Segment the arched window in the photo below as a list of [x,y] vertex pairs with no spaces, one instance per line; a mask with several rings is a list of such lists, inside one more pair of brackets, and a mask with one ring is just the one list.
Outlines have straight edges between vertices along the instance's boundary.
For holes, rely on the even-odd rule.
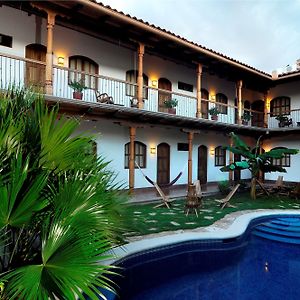
[[[147,149],[146,145],[140,142],[136,141],[135,143],[134,141],[134,157],[135,161],[140,167],[141,168],[146,168],[146,149]],[[130,143],[126,143],[125,146],[125,161],[124,165],[125,169],[128,169],[129,167],[130,149]],[[135,168],[137,168],[136,164],[135,163]]]
[[[136,70],[130,70],[126,72],[126,82],[130,83],[132,84],[126,84],[126,95],[128,96],[137,97],[137,85],[138,71]],[[148,76],[144,74],[143,75],[143,84],[144,86],[148,86]],[[148,99],[148,89],[144,87],[143,90],[143,99]]]
[[270,105],[270,110],[271,116],[274,116],[284,114],[290,114],[290,98],[285,96],[279,96],[281,97],[277,97],[271,100]]
[[[284,154],[283,158],[277,159],[273,158],[272,161],[272,165],[284,167],[290,167],[290,162],[291,158],[290,154]],[[284,147],[276,147],[271,150],[282,149],[287,149]]]
[[206,89],[202,88],[201,89],[201,99],[203,99],[208,100],[209,98],[209,93]]
[[221,93],[217,93],[219,94],[216,94],[216,103],[226,104],[224,105],[216,105],[217,109],[219,110],[221,114],[227,114],[227,108],[228,100],[227,96]]
[[219,146],[215,148],[215,166],[225,166],[226,164],[226,150],[221,147],[223,146]]
[[78,81],[85,85],[88,88],[93,89],[97,89],[98,85],[98,81],[96,76],[93,75],[98,75],[98,68],[99,70],[98,64],[89,58],[88,57],[76,55],[77,56],[73,56],[69,57],[69,69],[74,70],[78,71],[76,72],[69,71],[69,83],[73,81]]

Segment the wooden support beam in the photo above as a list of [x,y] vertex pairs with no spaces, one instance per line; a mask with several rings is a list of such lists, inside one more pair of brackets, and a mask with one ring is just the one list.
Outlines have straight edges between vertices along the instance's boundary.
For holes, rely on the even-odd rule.
[[51,95],[53,94],[53,30],[55,23],[55,18],[56,14],[50,11],[47,11],[47,44],[46,65],[46,71],[45,90],[46,94]]
[[134,127],[130,127],[129,129],[130,137],[129,156],[129,188],[130,192],[132,192],[134,188],[135,167],[135,146],[136,128]]
[[[230,150],[229,155],[229,164],[232,164],[234,161],[234,155]],[[229,181],[232,182],[234,178],[234,171],[230,170],[229,173]],[[233,140],[231,136],[230,139],[230,147],[233,147]]]
[[237,120],[239,125],[243,124],[242,123],[242,84],[243,84],[242,80],[238,80],[240,81],[237,81],[237,97],[238,113],[238,120]]
[[193,181],[192,180],[192,161],[193,143],[193,138],[194,134],[191,132],[189,132],[188,135],[188,184],[189,186],[192,185]]
[[202,114],[201,107],[201,88],[202,70],[202,66],[203,65],[199,64],[197,66],[197,105],[196,116],[197,118],[201,118]]
[[264,94],[264,127],[267,128],[268,128],[268,117],[269,110],[268,95],[268,91],[269,93],[268,89]]
[[144,44],[140,43],[139,42],[138,51],[138,72],[137,83],[138,87],[137,94],[138,104],[138,108],[142,109],[143,107],[143,60],[145,49],[145,48]]

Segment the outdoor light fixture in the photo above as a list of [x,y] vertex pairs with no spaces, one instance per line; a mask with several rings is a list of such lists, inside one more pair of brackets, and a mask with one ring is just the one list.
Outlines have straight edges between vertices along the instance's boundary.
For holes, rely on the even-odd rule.
[[150,150],[151,155],[152,154],[156,154],[156,148],[155,147],[151,147]]
[[217,100],[216,99],[216,97],[213,93],[211,96],[210,94],[210,99],[213,101]]
[[57,61],[59,66],[64,66],[64,57],[60,56],[61,57],[58,57]]
[[153,87],[157,87],[157,82],[158,84],[157,80],[152,80],[152,85]]
[[210,155],[213,156],[214,156],[215,152],[215,150],[216,149],[212,148],[210,150]]

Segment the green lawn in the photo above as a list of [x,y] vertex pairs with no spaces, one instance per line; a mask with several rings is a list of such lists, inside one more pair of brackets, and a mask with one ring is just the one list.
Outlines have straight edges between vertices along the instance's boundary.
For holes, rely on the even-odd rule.
[[191,229],[199,227],[211,225],[216,221],[222,218],[227,214],[232,212],[244,210],[259,209],[296,209],[300,208],[300,201],[282,196],[268,196],[260,197],[256,200],[251,200],[248,194],[239,194],[231,199],[230,203],[236,206],[236,208],[226,208],[221,210],[218,203],[213,200],[222,197],[204,198],[203,203],[203,207],[199,210],[198,219],[195,214],[190,214],[186,217],[183,211],[184,211],[185,200],[173,201],[170,209],[164,207],[154,208],[155,204],[135,204],[129,206],[129,214],[131,215],[133,232],[128,232],[128,236],[139,235],[143,235],[165,231],[184,229]]

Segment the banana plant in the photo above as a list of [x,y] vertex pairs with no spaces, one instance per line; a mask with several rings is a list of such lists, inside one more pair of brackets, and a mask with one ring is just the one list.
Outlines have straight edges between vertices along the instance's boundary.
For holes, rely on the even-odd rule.
[[251,199],[256,199],[256,183],[258,179],[259,173],[261,171],[265,173],[272,172],[286,172],[286,169],[281,166],[273,165],[273,159],[279,159],[283,158],[285,154],[295,155],[300,151],[297,149],[290,149],[286,148],[278,149],[274,149],[260,154],[260,141],[262,136],[259,137],[254,148],[252,148],[246,144],[243,140],[233,133],[230,133],[233,142],[233,146],[227,146],[223,148],[235,154],[238,154],[242,156],[243,160],[238,162],[234,162],[219,169],[223,172],[227,172],[237,170],[243,170],[248,169],[251,173],[251,186],[250,193]]

